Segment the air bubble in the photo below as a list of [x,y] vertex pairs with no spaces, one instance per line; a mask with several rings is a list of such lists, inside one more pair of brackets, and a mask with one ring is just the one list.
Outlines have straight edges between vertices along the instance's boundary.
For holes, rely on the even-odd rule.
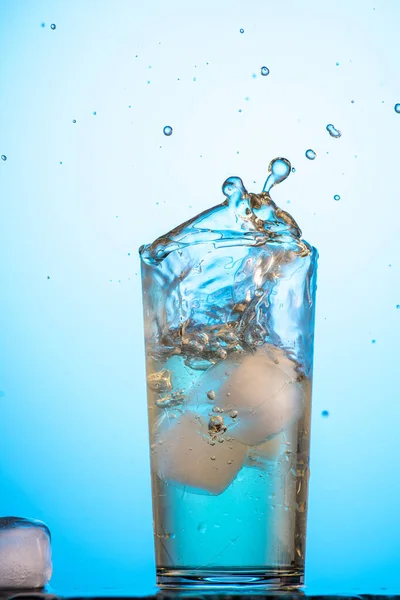
[[308,149],[305,153],[306,158],[308,158],[310,160],[314,160],[316,157],[317,156],[314,150],[310,149]]
[[211,390],[207,392],[207,397],[211,400],[215,400],[215,394],[214,390]]
[[171,136],[173,131],[172,127],[170,126],[165,126],[163,129],[163,131],[164,135],[169,136]]
[[268,68],[269,67],[264,66],[262,67],[261,68],[261,75],[263,76],[267,76],[270,72]]

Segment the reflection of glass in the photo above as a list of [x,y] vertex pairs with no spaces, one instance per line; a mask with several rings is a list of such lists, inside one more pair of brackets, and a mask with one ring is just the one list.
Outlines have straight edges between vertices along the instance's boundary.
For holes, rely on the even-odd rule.
[[164,586],[262,584],[273,586],[298,586],[303,582],[307,498],[316,265],[317,251],[301,239],[301,231],[291,216],[276,207],[268,192],[290,174],[290,162],[278,158],[270,164],[270,173],[262,194],[248,194],[239,178],[229,178],[224,185],[225,202],[207,211],[141,249],[151,453],[153,504],[158,583]]

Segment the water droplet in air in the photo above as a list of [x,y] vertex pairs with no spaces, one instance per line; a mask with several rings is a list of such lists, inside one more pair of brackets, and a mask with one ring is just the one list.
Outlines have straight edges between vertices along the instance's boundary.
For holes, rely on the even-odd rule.
[[5,155],[1,155],[1,159],[4,161],[8,160],[7,159],[7,156]]
[[76,119],[73,119],[72,123],[73,121],[74,125],[76,123]]
[[341,131],[336,129],[333,124],[328,124],[326,127],[327,130],[331,136],[332,137],[337,138],[341,137]]
[[334,195],[334,199],[335,201],[339,201],[340,199],[340,195],[336,195],[338,194]]
[[242,27],[240,30],[241,35],[242,34],[244,33],[244,29]]
[[92,111],[94,112],[92,113],[94,116],[98,114],[97,113],[96,111]]
[[50,276],[47,276],[47,280],[50,280]]
[[50,27],[51,27],[52,30],[55,30],[56,28],[56,24],[52,23]]
[[42,29],[43,28],[45,27],[45,23],[43,21],[41,24]]
[[296,172],[296,168],[294,167],[292,167],[292,172],[295,173]]
[[396,307],[396,309],[400,309],[400,304],[397,304]]
[[263,191],[269,193],[272,188],[286,179],[290,173],[291,169],[291,164],[287,159],[283,158],[276,158],[270,162],[268,169],[269,173],[270,173],[266,181],[264,186]]
[[375,344],[376,342],[376,340],[374,339],[372,339],[372,344]]
[[339,62],[336,62],[336,66],[339,66]]
[[322,416],[324,417],[328,417],[329,415],[329,411],[327,410],[323,410],[321,413]]
[[396,113],[400,113],[400,103],[396,103],[398,104],[395,104],[394,109]]
[[172,135],[173,130],[171,126],[165,126],[163,129],[163,131],[164,135],[168,136]]
[[314,160],[316,158],[316,154],[314,150],[310,149],[308,149],[305,153],[306,158],[308,158],[310,160]]
[[353,105],[355,101],[353,100],[351,100],[351,102]]
[[268,68],[269,67],[264,66],[262,67],[261,68],[261,75],[263,76],[267,76],[270,72]]

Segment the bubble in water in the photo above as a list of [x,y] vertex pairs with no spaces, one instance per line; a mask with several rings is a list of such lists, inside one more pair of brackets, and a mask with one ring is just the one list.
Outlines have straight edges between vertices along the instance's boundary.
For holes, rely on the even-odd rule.
[[[200,522],[198,525],[197,530],[202,534],[206,532],[207,528],[207,524],[204,522]],[[214,458],[215,460],[215,457]]]
[[254,293],[256,297],[260,297],[264,294],[264,290],[261,288],[257,288]]
[[8,160],[7,159],[7,156],[5,155],[1,155],[1,159],[4,161]]
[[314,160],[316,157],[317,156],[314,150],[310,149],[308,149],[305,153],[306,158],[308,158],[310,160]]
[[169,407],[176,406],[183,403],[185,398],[185,394],[183,389],[171,393],[156,400],[156,403],[159,408],[165,408]]
[[263,189],[263,191],[269,193],[272,188],[286,179],[290,173],[291,169],[291,165],[289,161],[284,158],[275,158],[269,165],[268,170],[270,174],[267,179]]
[[400,103],[396,103],[398,104],[395,104],[394,109],[396,113],[400,113]]
[[56,28],[56,24],[52,23],[50,27],[51,27],[52,30],[55,30]]
[[227,428],[224,422],[224,420],[222,416],[212,416],[210,419],[208,426],[208,430],[211,435],[214,435],[225,432]]
[[337,138],[341,137],[341,131],[335,128],[333,124],[328,124],[326,127],[327,130],[331,136],[332,137]]
[[173,130],[171,126],[165,126],[163,129],[163,131],[164,135],[168,136],[172,135]]
[[335,201],[339,201],[340,199],[340,195],[336,194],[335,196],[334,194],[334,199]]
[[207,392],[207,396],[210,400],[214,400],[215,398],[215,394],[214,390],[211,390]]
[[240,30],[241,35],[242,34],[244,33],[244,29],[242,27]]
[[229,414],[229,416],[233,419],[237,418],[238,414],[238,411],[234,410],[232,410]]
[[329,411],[327,410],[323,410],[321,413],[322,416],[324,417],[328,417],[329,415]]
[[262,67],[261,68],[261,75],[263,76],[267,76],[270,72],[268,68],[269,67],[264,66]]

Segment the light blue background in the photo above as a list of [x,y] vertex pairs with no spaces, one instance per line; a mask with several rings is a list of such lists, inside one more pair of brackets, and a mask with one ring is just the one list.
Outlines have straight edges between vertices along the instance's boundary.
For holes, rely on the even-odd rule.
[[[0,283],[1,368],[0,429],[0,514],[38,517],[52,529],[54,546],[54,590],[64,592],[150,592],[154,582],[138,247],[223,198],[219,187],[227,176],[240,175],[250,191],[261,191],[270,159],[279,155],[289,158],[297,171],[272,194],[279,205],[293,214],[320,254],[317,316],[307,583],[313,592],[400,591],[400,521],[398,340],[400,332],[399,181],[400,116],[392,108],[400,99],[399,41],[400,3],[396,0],[183,1],[138,0],[0,0],[0,153],[8,156],[0,165]],[[324,127],[331,122],[343,132],[340,139],[331,138]],[[308,161],[303,154],[308,147],[317,151],[316,161]],[[174,127],[172,137],[162,135],[165,124]],[[259,75],[263,64],[271,70],[268,77]]]

